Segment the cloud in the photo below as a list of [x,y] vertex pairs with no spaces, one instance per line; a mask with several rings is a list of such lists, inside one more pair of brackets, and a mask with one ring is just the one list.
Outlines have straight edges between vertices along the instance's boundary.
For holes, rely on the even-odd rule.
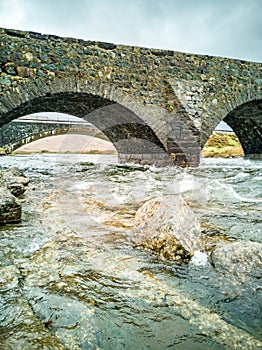
[[3,26],[9,28],[16,28],[23,24],[24,21],[26,16],[26,12],[22,2],[18,0],[5,1],[1,0],[0,1],[0,21],[1,26]]
[[36,31],[80,38],[125,44],[168,49],[193,53],[198,53],[262,61],[262,50],[261,43],[262,29],[261,22],[262,0],[134,0],[130,1],[116,0],[78,0],[73,2],[69,0],[47,0],[43,1],[27,0],[0,0],[1,26],[18,29]]

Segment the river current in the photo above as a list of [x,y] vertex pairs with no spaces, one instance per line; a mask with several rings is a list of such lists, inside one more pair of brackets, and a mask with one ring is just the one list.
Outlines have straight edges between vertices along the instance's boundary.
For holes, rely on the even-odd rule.
[[132,221],[136,211],[146,199],[166,195],[182,196],[202,225],[203,231],[210,241],[210,251],[218,240],[232,241],[236,240],[262,242],[262,171],[261,162],[241,159],[203,159],[199,168],[180,169],[119,165],[115,156],[102,155],[58,154],[33,154],[0,157],[2,169],[17,166],[30,178],[30,186],[23,198],[23,212],[21,224],[0,227],[0,350],[68,349],[72,350],[99,349],[108,350],[137,349],[141,350],[190,349],[262,349],[262,288],[258,280],[256,284],[236,284],[231,276],[218,273],[212,266],[208,252],[195,256],[189,264],[176,265],[173,261],[165,260],[152,252],[135,248],[132,243]]

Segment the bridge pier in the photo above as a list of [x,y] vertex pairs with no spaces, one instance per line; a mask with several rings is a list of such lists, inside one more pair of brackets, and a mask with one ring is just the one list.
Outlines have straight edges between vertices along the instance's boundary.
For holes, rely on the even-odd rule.
[[152,165],[158,167],[176,166],[181,167],[197,167],[199,164],[199,156],[192,159],[192,161],[189,161],[185,154],[179,154],[175,156],[177,157],[172,158],[172,154],[170,157],[167,153],[155,153],[153,154],[145,153],[143,154],[118,154],[118,160],[120,164],[126,163],[130,163],[144,165]]
[[163,150],[159,150],[158,152],[143,152],[142,150],[135,152],[118,152],[118,159],[119,163],[130,163],[144,165],[153,165],[159,167],[173,166],[182,167],[195,167],[199,166],[200,160],[200,152],[191,154],[181,153],[172,154],[167,152]]
[[167,150],[160,144],[156,144],[151,141],[143,139],[130,138],[128,139],[123,139],[118,141],[114,144],[118,152],[118,157],[119,163],[129,163],[145,165],[153,165],[159,167],[173,166],[184,167],[196,167],[199,165],[200,155],[200,151],[199,147],[187,147],[183,150],[177,147],[176,152],[173,153],[174,149]]

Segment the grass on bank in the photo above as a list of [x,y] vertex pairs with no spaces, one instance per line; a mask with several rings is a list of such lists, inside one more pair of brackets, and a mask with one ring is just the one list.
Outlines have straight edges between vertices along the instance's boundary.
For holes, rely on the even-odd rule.
[[221,157],[226,158],[237,157],[241,157],[244,155],[242,147],[235,133],[231,132],[213,132],[213,133],[208,140],[205,145],[201,153],[202,156],[207,157]]

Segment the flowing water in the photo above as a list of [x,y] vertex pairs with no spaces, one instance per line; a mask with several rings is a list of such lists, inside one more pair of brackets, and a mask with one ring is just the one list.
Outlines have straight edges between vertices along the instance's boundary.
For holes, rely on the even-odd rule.
[[67,154],[34,154],[1,157],[2,168],[17,166],[31,179],[30,186],[23,198],[23,215],[21,224],[4,226],[0,230],[0,350],[63,349],[102,349],[106,350],[139,349],[202,349],[262,349],[262,290],[258,280],[243,285],[229,275],[215,270],[210,262],[209,251],[195,256],[189,264],[177,265],[150,252],[137,249],[132,244],[132,221],[136,211],[146,199],[169,194],[183,197],[194,212],[201,224],[211,250],[218,240],[240,240],[261,242],[262,178],[261,162],[239,159],[224,160],[218,159],[204,159],[200,167],[195,169],[160,168],[118,165],[115,156]]

